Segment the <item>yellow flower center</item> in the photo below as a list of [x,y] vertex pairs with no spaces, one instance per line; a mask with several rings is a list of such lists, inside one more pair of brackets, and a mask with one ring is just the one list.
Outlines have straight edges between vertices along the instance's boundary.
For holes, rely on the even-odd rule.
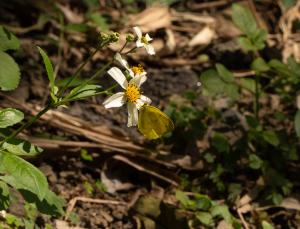
[[143,73],[144,71],[143,67],[141,67],[143,66],[139,64],[138,66],[134,66],[130,68],[134,74],[135,75],[139,75]]
[[128,86],[126,90],[125,95],[126,97],[128,102],[134,103],[140,98],[141,94],[141,92],[138,86],[134,84],[128,84]]
[[147,45],[149,44],[149,43],[145,36],[142,36],[141,38],[141,42]]

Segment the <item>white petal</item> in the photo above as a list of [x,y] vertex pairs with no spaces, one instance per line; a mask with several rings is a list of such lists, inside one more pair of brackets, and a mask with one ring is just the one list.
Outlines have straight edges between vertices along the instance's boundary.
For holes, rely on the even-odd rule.
[[124,59],[121,57],[120,53],[118,53],[115,55],[115,59],[124,67],[128,70],[129,68],[128,62]]
[[141,96],[136,102],[136,106],[138,110],[145,104],[150,104],[152,102],[151,99],[143,95],[141,95]]
[[103,104],[105,108],[120,107],[126,102],[126,99],[124,95],[124,92],[119,92],[115,94],[114,94],[108,98],[103,102]]
[[145,44],[141,42],[141,39],[139,39],[136,41],[136,45],[139,49],[139,47],[143,47],[144,45]]
[[136,26],[137,27],[133,27],[134,32],[135,32],[139,39],[142,37],[142,32],[140,28]]
[[132,78],[129,83],[133,83],[139,87],[147,80],[147,78],[145,74],[141,74],[143,75],[137,75]]
[[138,124],[138,112],[137,108],[135,104],[129,102],[127,105],[128,113],[128,121],[127,125],[128,127],[135,126]]
[[146,47],[145,48],[148,54],[151,55],[155,55],[155,51],[153,46],[149,44],[144,46]]
[[152,41],[153,39],[149,36],[148,32],[145,36],[146,40],[148,41]]
[[144,102],[140,99],[139,98],[136,102],[136,106],[138,110],[144,105]]
[[152,102],[150,98],[146,96],[142,95],[141,94],[140,100],[141,100],[145,103],[150,104]]
[[128,84],[128,83],[125,76],[124,75],[119,68],[115,67],[112,67],[108,72],[108,73],[122,88],[126,89]]

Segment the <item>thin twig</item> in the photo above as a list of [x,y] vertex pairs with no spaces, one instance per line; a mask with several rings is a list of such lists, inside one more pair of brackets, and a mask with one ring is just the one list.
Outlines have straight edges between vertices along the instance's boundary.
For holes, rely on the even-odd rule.
[[94,199],[86,197],[75,197],[69,201],[68,207],[65,214],[64,219],[67,220],[70,214],[74,208],[78,200],[79,201],[92,203],[103,204],[119,205],[123,205],[126,206],[127,204],[126,202],[113,200],[99,199]]

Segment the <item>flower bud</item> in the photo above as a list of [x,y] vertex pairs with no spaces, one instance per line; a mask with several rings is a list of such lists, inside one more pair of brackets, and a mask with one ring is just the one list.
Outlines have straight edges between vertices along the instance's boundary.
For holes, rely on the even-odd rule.
[[126,36],[126,40],[128,43],[136,41],[135,40],[135,38],[133,34],[127,34]]

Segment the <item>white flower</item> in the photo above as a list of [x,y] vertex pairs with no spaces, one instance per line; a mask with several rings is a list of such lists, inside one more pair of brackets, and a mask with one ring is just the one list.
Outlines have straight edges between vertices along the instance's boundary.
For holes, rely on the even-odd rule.
[[128,82],[125,76],[118,67],[113,67],[107,73],[126,91],[116,93],[105,100],[103,104],[105,108],[120,107],[126,103],[127,103],[128,115],[128,121],[127,125],[128,127],[132,126],[136,126],[138,123],[138,111],[145,103],[150,104],[152,101],[141,93],[140,86],[144,83],[146,79],[146,75],[138,75],[134,77]]
[[138,38],[136,42],[136,46],[139,48],[140,47],[144,47],[149,55],[154,55],[155,53],[155,51],[152,45],[149,42],[153,39],[149,36],[148,32],[145,36],[143,36],[141,31],[139,27],[133,27],[134,30]]
[[129,73],[132,78],[137,76],[139,75],[144,76],[146,76],[141,79],[144,80],[142,83],[147,79],[146,75],[147,73],[143,68],[141,65],[135,66],[130,67],[127,61],[121,57],[120,53],[116,53],[115,58]]

